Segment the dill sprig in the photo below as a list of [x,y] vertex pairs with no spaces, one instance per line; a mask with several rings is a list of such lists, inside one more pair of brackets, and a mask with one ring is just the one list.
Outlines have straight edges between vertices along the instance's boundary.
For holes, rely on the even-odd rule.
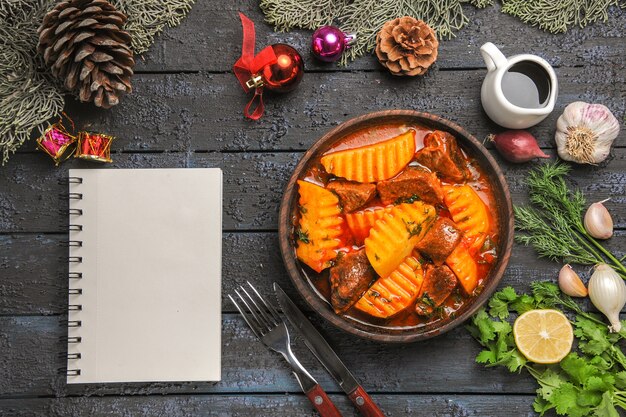
[[584,195],[578,190],[571,191],[563,178],[572,170],[568,165],[557,162],[546,164],[530,172],[526,182],[529,187],[530,206],[514,206],[516,234],[516,241],[525,245],[534,247],[540,257],[546,257],[555,261],[561,261],[589,265],[605,262],[609,264],[626,280],[626,266],[585,230],[583,222],[583,214],[586,204]]

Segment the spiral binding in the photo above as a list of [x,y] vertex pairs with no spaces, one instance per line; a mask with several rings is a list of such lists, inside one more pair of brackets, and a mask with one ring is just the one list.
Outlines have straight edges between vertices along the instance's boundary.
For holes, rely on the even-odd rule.
[[[83,184],[83,178],[79,177],[68,177],[58,180],[60,185]],[[70,248],[76,248],[84,246],[82,240],[69,239],[61,242],[62,246]],[[77,376],[81,375],[81,368],[61,368],[59,371],[67,376]],[[81,200],[83,197],[83,193],[69,192],[60,194],[61,198],[66,198],[70,200]],[[83,337],[77,336],[67,336],[62,339],[69,345],[81,343]],[[83,215],[83,209],[69,208],[67,213],[71,219]],[[69,231],[83,231],[83,225],[70,219],[70,223],[68,227]],[[68,319],[65,325],[69,328],[79,328],[83,325],[81,320],[72,320]],[[63,355],[68,360],[72,360],[81,359],[81,352],[68,352]],[[80,264],[84,259],[80,256],[67,256],[67,262],[75,264]],[[82,288],[70,288],[67,293],[72,296],[78,296],[83,294]],[[82,311],[82,304],[68,304],[68,312]],[[68,279],[83,279],[83,273],[81,272],[68,272]]]

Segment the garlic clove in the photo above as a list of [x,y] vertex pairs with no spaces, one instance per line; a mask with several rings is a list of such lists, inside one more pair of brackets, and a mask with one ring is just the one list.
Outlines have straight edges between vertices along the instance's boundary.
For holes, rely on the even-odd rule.
[[602,162],[609,154],[612,143],[619,134],[620,123],[606,106],[599,104],[591,104],[583,102],[573,102],[566,107],[562,115],[558,118],[555,139],[559,156],[565,160],[579,163],[594,164]]
[[585,297],[588,295],[588,291],[584,284],[578,275],[571,267],[568,263],[562,267],[559,273],[558,279],[558,283],[560,288],[562,292],[570,296],[575,297]]
[[609,327],[609,332],[619,332],[621,329],[621,323],[619,317],[621,310],[626,303],[626,284],[616,271],[607,264],[602,263],[597,265],[588,283],[590,299],[596,308],[608,318],[611,324]]
[[587,210],[584,217],[584,226],[586,231],[593,237],[599,239],[609,239],[613,234],[613,221],[609,212],[606,208],[603,203],[609,200],[607,199],[602,201],[591,204]]

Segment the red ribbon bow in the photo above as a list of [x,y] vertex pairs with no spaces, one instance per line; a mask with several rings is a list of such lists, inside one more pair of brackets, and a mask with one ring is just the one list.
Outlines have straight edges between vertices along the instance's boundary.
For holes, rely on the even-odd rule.
[[[277,59],[275,53],[271,46],[266,47],[256,55],[254,54],[255,46],[255,36],[254,23],[243,14],[239,13],[242,24],[243,31],[242,54],[234,65],[233,70],[241,85],[245,92],[249,92],[252,89],[245,83],[261,71],[266,66],[275,63]],[[263,98],[262,100],[263,87],[255,87],[255,95],[249,102],[245,108],[244,115],[253,120],[257,120],[263,115],[264,109]],[[251,114],[250,109],[257,96],[260,102]]]

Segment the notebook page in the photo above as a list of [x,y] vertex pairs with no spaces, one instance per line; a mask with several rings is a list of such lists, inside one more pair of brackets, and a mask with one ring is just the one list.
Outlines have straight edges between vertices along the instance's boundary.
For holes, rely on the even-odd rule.
[[69,328],[68,335],[81,336],[81,343],[69,344],[70,352],[80,352],[80,359],[68,360],[68,369],[81,369],[79,376],[68,376],[68,383],[173,381],[215,381],[220,379],[221,341],[221,281],[222,175],[220,169],[71,169],[69,176],[83,178],[82,184],[70,184],[70,192],[83,194],[82,200],[71,200],[70,208],[83,208],[83,215],[71,219],[71,223],[81,223],[84,230],[70,233],[70,240],[83,240],[83,246],[70,251],[72,256],[82,256],[81,264],[70,264],[70,271],[82,271],[83,279],[70,279],[70,287],[82,288],[83,294],[70,296],[70,303],[82,304],[82,310],[70,313],[70,320],[81,319],[81,327]]

